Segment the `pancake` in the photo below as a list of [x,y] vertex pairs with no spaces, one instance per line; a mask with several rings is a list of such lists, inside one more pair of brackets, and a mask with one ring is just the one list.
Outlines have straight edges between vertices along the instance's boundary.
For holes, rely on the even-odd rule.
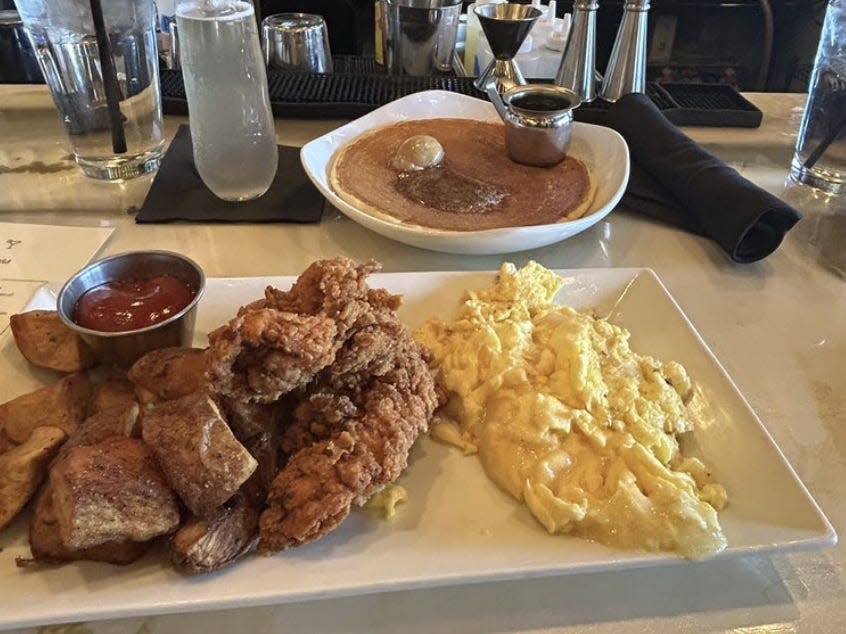
[[[330,185],[341,199],[367,213],[414,225],[447,230],[468,231],[506,227],[548,224],[579,218],[588,211],[595,195],[596,187],[585,165],[571,156],[553,167],[535,167],[518,164],[510,160],[505,149],[504,127],[501,123],[449,118],[399,122],[373,130],[349,142],[338,150],[332,159],[329,172]],[[391,163],[403,141],[415,135],[429,135],[437,139],[444,148],[444,158],[439,166],[416,172],[398,172]]]

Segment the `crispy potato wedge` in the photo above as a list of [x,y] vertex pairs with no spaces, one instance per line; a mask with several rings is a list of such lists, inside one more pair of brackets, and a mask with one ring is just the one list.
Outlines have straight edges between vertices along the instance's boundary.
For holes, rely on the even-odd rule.
[[154,452],[171,485],[193,514],[202,517],[208,516],[230,499],[256,469],[257,462],[240,442],[235,438],[214,402],[203,392],[175,400],[162,402],[144,413],[142,420],[142,437]]
[[62,372],[77,372],[94,366],[97,362],[96,355],[77,333],[66,326],[61,320],[56,311],[34,310],[10,316],[10,325],[17,347],[25,358],[34,365]]
[[34,563],[51,564],[81,560],[105,562],[120,565],[127,565],[137,560],[146,553],[152,542],[138,542],[127,540],[108,542],[89,548],[74,550],[67,548],[62,541],[58,521],[53,503],[53,492],[48,480],[38,493],[29,529],[29,542],[33,559],[19,559],[16,563],[20,566],[30,565]]
[[220,568],[236,560],[248,552],[258,543],[258,511],[250,506],[241,498],[236,498],[235,502],[230,508],[220,508],[209,518],[190,518],[170,539],[170,559],[175,568],[186,574],[206,573]]
[[50,473],[54,507],[63,544],[73,550],[93,547],[107,542],[129,540],[142,542],[173,531],[179,526],[180,516],[177,498],[169,486],[152,452],[140,439],[112,437],[95,445],[71,447],[52,467]]
[[138,402],[135,392],[135,385],[123,374],[111,374],[101,381],[93,385],[91,397],[88,406],[88,416],[93,415],[105,410],[129,409],[134,404]]
[[17,443],[25,442],[35,428],[45,426],[60,427],[67,435],[73,432],[86,415],[91,387],[87,373],[70,374],[54,384],[23,395],[0,405],[0,427],[11,440]]
[[55,427],[37,427],[26,442],[0,455],[0,530],[10,523],[34,494],[47,472],[47,465],[52,459],[67,436],[62,429]]
[[0,455],[12,449],[19,444],[10,439],[2,428],[0,428]]
[[151,351],[136,361],[130,369],[128,375],[129,379],[135,384],[138,397],[143,404],[164,400],[173,400],[205,389],[205,361],[204,350],[197,348],[171,347]]
[[97,444],[111,437],[140,437],[140,421],[139,416],[140,408],[137,402],[133,402],[127,409],[120,405],[112,409],[100,411],[86,418],[70,435],[67,441],[60,450],[61,456],[71,448],[77,446],[88,446]]

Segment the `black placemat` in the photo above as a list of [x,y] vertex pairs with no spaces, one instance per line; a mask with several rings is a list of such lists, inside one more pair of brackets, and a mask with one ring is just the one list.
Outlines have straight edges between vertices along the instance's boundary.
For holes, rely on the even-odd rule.
[[189,127],[183,124],[178,130],[162,161],[145,201],[136,216],[136,223],[159,223],[180,221],[193,222],[282,222],[309,223],[320,221],[325,200],[311,182],[303,169],[299,156],[300,148],[279,145],[279,158],[276,176],[267,193],[254,200],[242,202],[227,202],[216,197],[204,184],[195,170]]

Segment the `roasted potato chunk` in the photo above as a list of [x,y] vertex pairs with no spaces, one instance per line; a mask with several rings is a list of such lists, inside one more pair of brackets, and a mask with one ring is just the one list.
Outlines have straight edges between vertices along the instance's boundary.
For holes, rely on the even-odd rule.
[[144,414],[142,422],[142,437],[155,453],[171,485],[194,515],[202,517],[208,516],[230,498],[256,469],[256,461],[239,441],[235,438],[214,402],[203,392],[175,400],[161,402]]
[[173,531],[179,526],[180,516],[177,499],[167,482],[151,450],[139,439],[113,437],[95,445],[71,447],[51,468],[50,475],[55,511],[63,544],[73,550],[88,548],[112,541],[129,540],[142,542]]
[[93,386],[93,391],[88,406],[88,416],[93,415],[105,410],[129,409],[132,405],[137,403],[134,384],[123,374],[113,374]]
[[58,427],[37,427],[26,442],[0,455],[0,528],[6,527],[33,495],[46,474],[48,465],[67,436],[65,432]]
[[77,372],[91,367],[98,362],[93,351],[78,334],[66,326],[61,320],[56,311],[34,310],[28,312],[12,315],[10,319],[10,325],[17,347],[25,358],[34,365],[62,372]]
[[86,373],[76,373],[67,376],[58,382],[21,396],[0,405],[0,427],[11,440],[17,443],[25,442],[35,428],[45,426],[59,427],[67,434],[73,432],[86,415],[91,386]]
[[205,369],[204,350],[197,348],[170,347],[152,351],[146,354],[133,364],[128,373],[129,379],[135,384],[138,397],[143,404],[164,400],[173,400],[205,389]]
[[19,560],[17,565],[26,565],[34,562],[41,563],[56,563],[83,560],[104,562],[121,565],[132,563],[141,557],[149,548],[151,542],[137,542],[129,540],[106,542],[90,548],[72,550],[65,546],[60,535],[58,519],[54,508],[52,488],[48,480],[38,494],[29,528],[29,541],[33,560]]
[[140,427],[139,416],[140,408],[137,402],[133,402],[128,408],[124,409],[121,405],[109,410],[103,410],[86,418],[71,434],[61,450],[62,455],[72,447],[97,444],[111,437],[140,437]]
[[0,428],[0,455],[12,449],[19,444],[10,439],[2,428]]
[[235,503],[229,508],[219,508],[209,519],[193,518],[186,522],[172,537],[170,543],[170,559],[175,568],[187,574],[196,574],[210,572],[234,561],[251,550],[258,541],[258,512],[247,504],[243,498],[236,498]]

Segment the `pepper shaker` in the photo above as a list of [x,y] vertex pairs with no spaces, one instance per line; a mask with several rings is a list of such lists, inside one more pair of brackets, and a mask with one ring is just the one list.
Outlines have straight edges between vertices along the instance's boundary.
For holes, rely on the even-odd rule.
[[608,102],[615,102],[624,95],[630,93],[644,93],[646,86],[647,24],[648,11],[650,7],[649,0],[627,0],[624,5],[623,17],[615,39],[610,60],[601,86],[600,97]]
[[576,0],[573,5],[572,22],[570,33],[555,80],[556,85],[569,89],[576,93],[584,104],[590,102],[596,98],[595,60],[596,32],[596,12],[598,8],[598,0]]

